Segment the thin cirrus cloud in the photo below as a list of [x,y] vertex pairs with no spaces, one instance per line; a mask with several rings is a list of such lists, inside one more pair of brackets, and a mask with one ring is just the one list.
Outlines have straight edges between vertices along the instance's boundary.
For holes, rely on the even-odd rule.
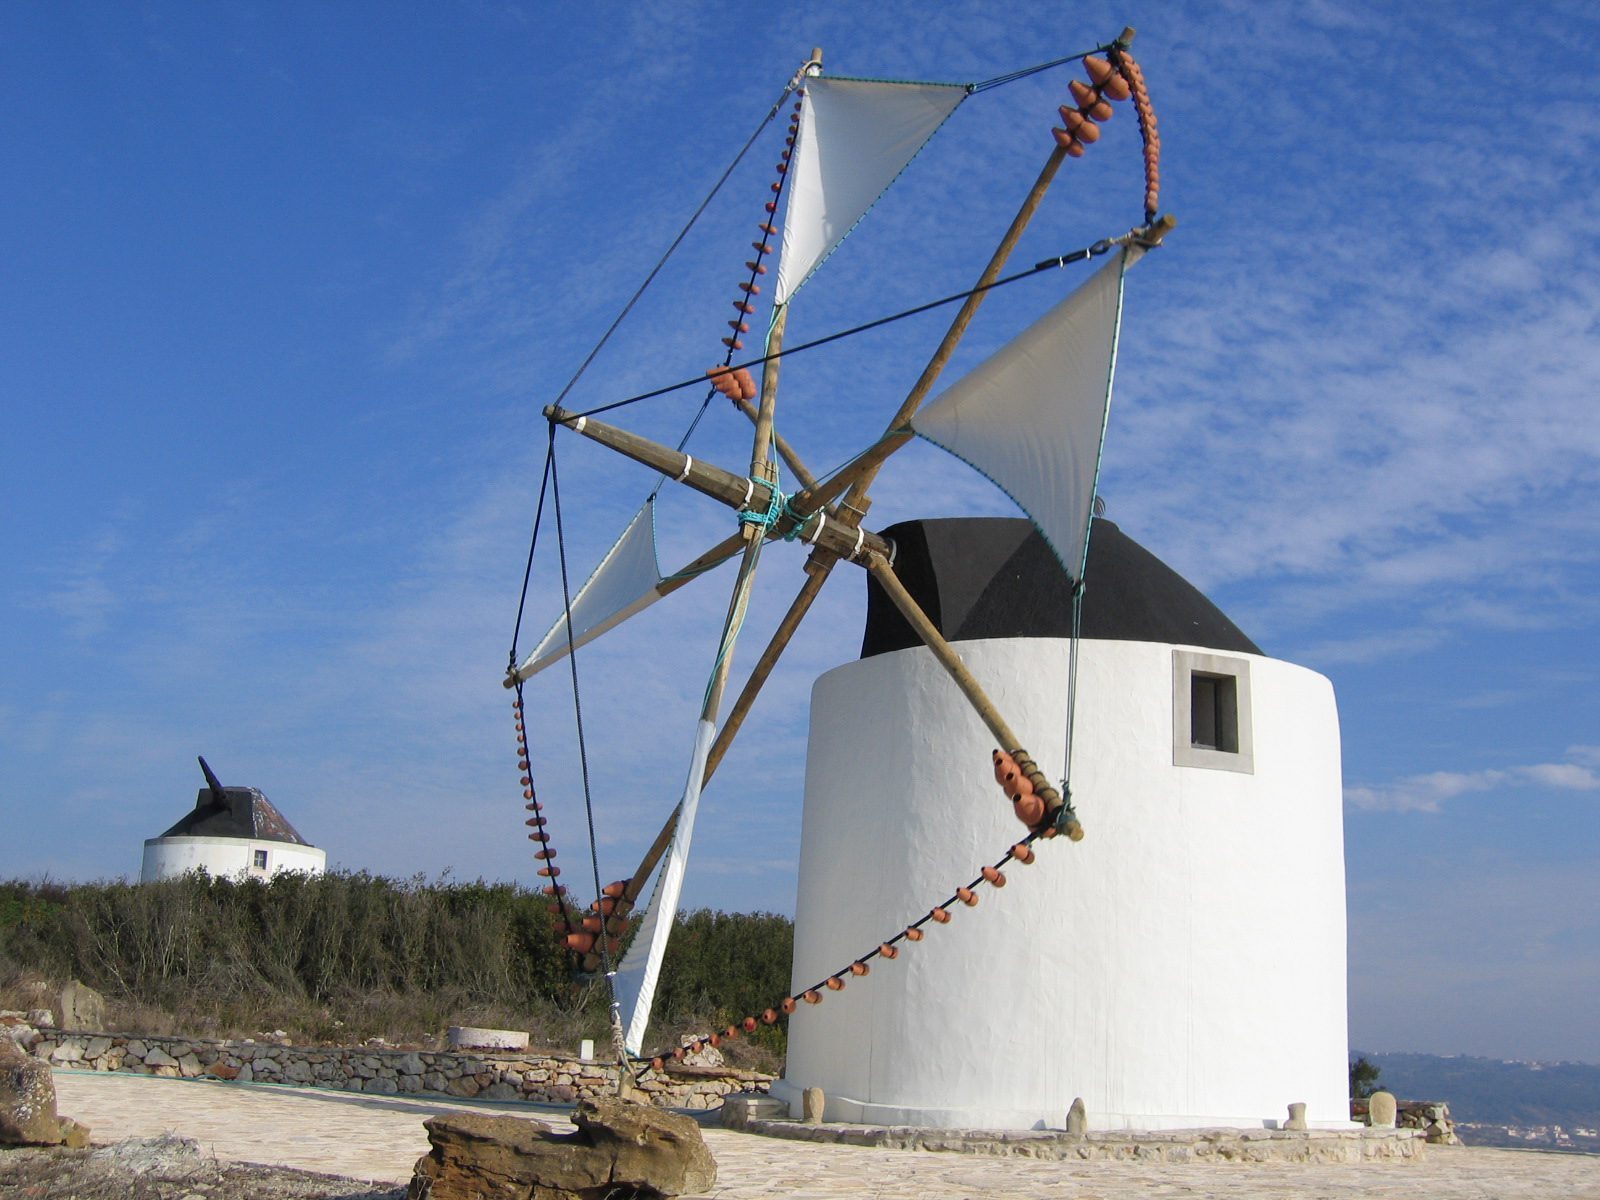
[[1600,775],[1593,766],[1600,757],[1593,747],[1575,747],[1568,752],[1572,761],[1541,763],[1463,772],[1438,771],[1408,776],[1386,784],[1347,786],[1344,793],[1347,806],[1355,810],[1370,811],[1441,813],[1448,802],[1465,795],[1499,789],[1593,792],[1600,789]]

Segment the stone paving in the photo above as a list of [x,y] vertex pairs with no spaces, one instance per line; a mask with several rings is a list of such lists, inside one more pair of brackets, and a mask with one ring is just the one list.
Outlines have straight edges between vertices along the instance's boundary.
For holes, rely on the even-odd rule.
[[[1029,1197],[1069,1200],[1142,1200],[1146,1197],[1341,1200],[1530,1200],[1549,1197],[1600,1200],[1600,1158],[1581,1155],[1429,1146],[1422,1160],[1352,1164],[1184,1164],[1121,1162],[1067,1163],[787,1142],[710,1127],[704,1133],[719,1166],[718,1200],[865,1198],[869,1200],[994,1200]],[[464,1109],[534,1117],[567,1128],[563,1110],[520,1104],[483,1104],[205,1081],[57,1071],[58,1109],[90,1125],[97,1143],[172,1131],[198,1139],[205,1150],[220,1159],[281,1165],[380,1182],[406,1182],[416,1159],[429,1149],[421,1121],[434,1113]]]

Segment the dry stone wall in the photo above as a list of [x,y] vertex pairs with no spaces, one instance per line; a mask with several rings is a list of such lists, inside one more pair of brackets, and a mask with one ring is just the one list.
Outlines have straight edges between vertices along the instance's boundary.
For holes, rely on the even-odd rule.
[[[385,1095],[408,1094],[563,1104],[615,1096],[615,1068],[570,1056],[523,1051],[516,1053],[293,1046],[249,1041],[227,1041],[33,1029],[20,1037],[14,1028],[8,1032],[34,1055],[60,1068],[310,1086]],[[766,1091],[772,1076],[728,1068],[674,1066],[663,1071],[647,1070],[636,1087],[655,1104],[666,1107],[713,1108],[729,1093]]]

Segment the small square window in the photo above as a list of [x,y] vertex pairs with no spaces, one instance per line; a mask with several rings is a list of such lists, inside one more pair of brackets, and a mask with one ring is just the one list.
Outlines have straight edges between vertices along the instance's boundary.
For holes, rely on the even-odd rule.
[[253,852],[253,864],[256,869],[266,870],[268,864],[268,851],[262,849],[258,849]]
[[1231,753],[1239,752],[1238,733],[1237,680],[1232,676],[1208,674],[1196,671],[1191,674],[1190,741],[1193,747]]
[[1173,764],[1182,767],[1197,767],[1253,774],[1253,742],[1249,659],[1185,650],[1173,650]]

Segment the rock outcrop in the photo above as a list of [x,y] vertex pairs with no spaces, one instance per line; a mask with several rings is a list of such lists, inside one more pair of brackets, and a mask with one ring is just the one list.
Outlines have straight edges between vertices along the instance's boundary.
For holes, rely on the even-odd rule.
[[74,979],[68,982],[62,989],[57,998],[54,1013],[56,1026],[62,1030],[77,1031],[97,1031],[104,1028],[106,1017],[104,998],[95,990]]
[[23,1145],[66,1145],[72,1148],[82,1148],[88,1145],[89,1129],[77,1122],[57,1115],[52,1071],[49,1065],[25,1053],[8,1038],[0,1038],[0,1144]]
[[709,1190],[716,1182],[716,1165],[693,1119],[640,1104],[603,1099],[582,1101],[573,1116],[578,1132],[561,1136],[539,1121],[455,1112],[425,1121],[432,1150],[417,1162],[408,1200],[602,1200],[613,1197],[665,1197]]

